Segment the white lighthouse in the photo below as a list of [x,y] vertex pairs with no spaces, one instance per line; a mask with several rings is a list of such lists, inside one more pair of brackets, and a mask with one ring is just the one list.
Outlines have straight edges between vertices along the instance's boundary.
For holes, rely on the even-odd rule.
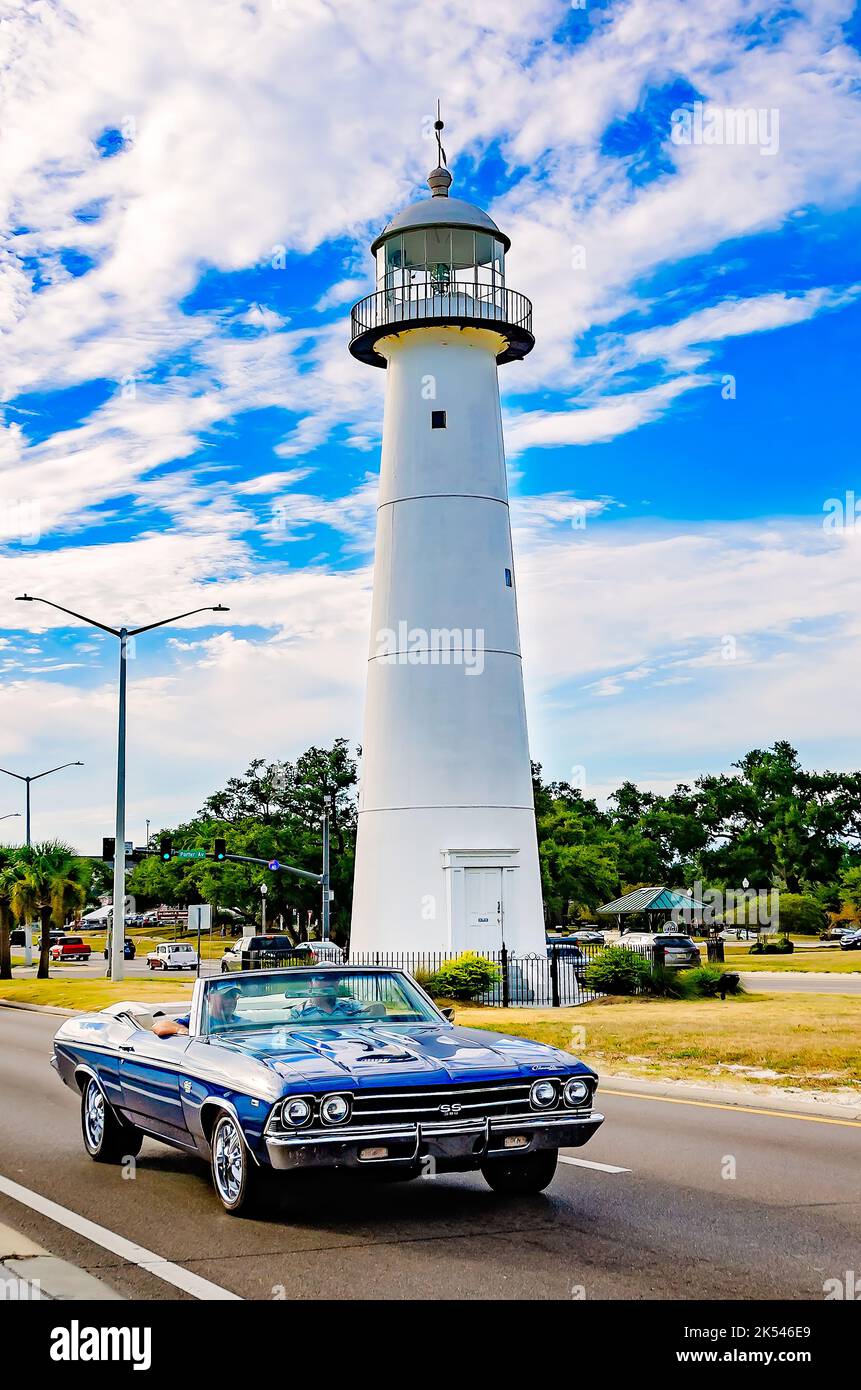
[[351,951],[427,952],[472,950],[544,953],[544,924],[525,706],[497,366],[522,357],[533,348],[530,301],[505,285],[505,254],[511,242],[483,210],[449,195],[451,173],[439,166],[427,178],[432,194],[401,211],[374,242],[378,289],[353,307],[351,353],[387,374],[351,941]]

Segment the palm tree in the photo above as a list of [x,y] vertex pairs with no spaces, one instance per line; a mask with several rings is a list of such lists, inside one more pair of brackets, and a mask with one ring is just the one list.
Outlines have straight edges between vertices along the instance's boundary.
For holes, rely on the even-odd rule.
[[16,875],[15,864],[17,852],[10,847],[0,846],[0,979],[8,979],[12,978],[11,959],[11,938],[10,933],[12,918],[11,894]]
[[16,878],[11,893],[12,911],[19,921],[26,921],[38,916],[41,924],[41,945],[37,978],[46,979],[49,975],[50,926],[62,927],[69,912],[85,904],[91,873],[90,862],[76,857],[73,848],[57,840],[40,843],[19,852]]

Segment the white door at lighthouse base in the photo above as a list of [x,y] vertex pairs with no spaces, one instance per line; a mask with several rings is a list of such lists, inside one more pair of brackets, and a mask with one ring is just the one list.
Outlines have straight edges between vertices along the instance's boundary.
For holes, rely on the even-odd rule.
[[502,925],[502,868],[474,868],[464,869],[465,925],[465,936],[464,949],[479,952],[498,952],[501,948],[503,936]]

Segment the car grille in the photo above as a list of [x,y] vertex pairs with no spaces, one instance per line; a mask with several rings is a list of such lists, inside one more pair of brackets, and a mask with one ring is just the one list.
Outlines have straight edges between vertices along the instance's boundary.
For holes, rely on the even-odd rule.
[[351,1123],[355,1125],[370,1125],[432,1123],[457,1116],[462,1119],[500,1118],[535,1114],[529,1103],[530,1083],[501,1081],[475,1084],[461,1084],[445,1087],[413,1088],[397,1091],[354,1091]]

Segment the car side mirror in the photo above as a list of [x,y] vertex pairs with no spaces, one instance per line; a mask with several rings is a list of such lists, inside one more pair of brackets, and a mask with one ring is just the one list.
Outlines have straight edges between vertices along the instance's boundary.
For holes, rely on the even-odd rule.
[[450,1006],[441,1009],[441,1012],[448,1021],[453,1022],[454,1020],[454,1008]]

